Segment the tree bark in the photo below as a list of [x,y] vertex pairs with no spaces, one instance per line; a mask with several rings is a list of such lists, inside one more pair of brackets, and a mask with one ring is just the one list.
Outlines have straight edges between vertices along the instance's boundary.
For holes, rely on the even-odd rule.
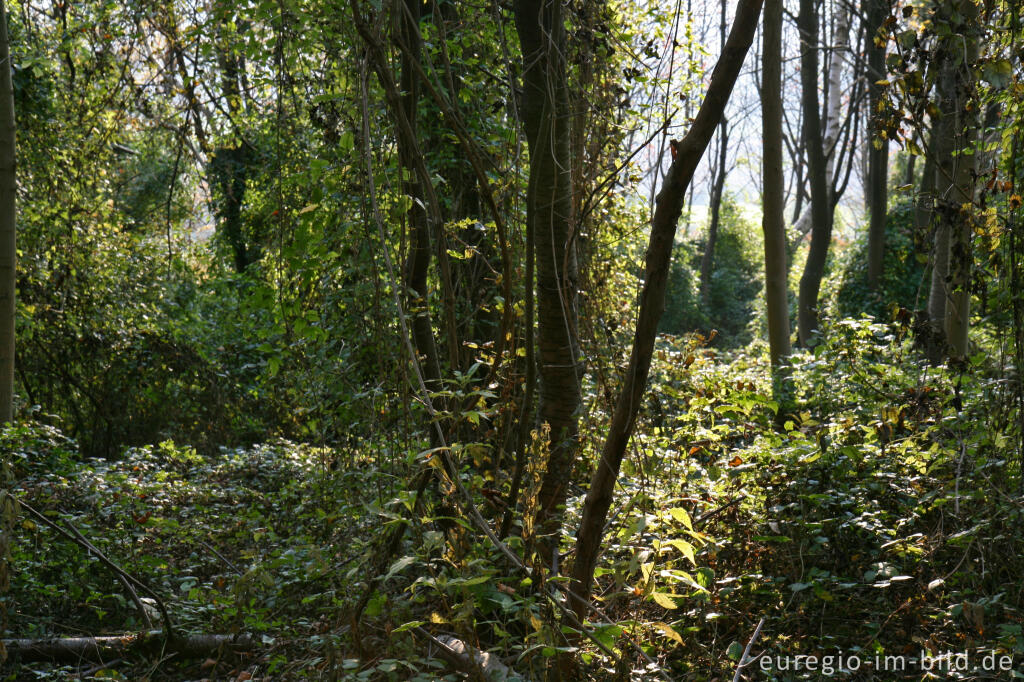
[[878,135],[876,116],[883,89],[877,82],[885,78],[885,41],[879,43],[876,39],[878,31],[888,13],[889,4],[887,0],[869,0],[867,10],[866,42],[868,89],[868,106],[871,113],[870,126],[874,134],[868,134],[868,171],[867,206],[870,213],[868,240],[868,287],[876,291],[882,274],[884,258],[885,227],[887,218],[889,142]]
[[961,17],[956,26],[954,40],[950,40],[950,62],[957,55],[954,98],[952,111],[955,115],[955,146],[957,151],[952,170],[952,183],[946,194],[951,203],[946,214],[951,220],[949,226],[949,296],[946,312],[946,331],[951,359],[963,359],[967,356],[970,307],[970,285],[973,262],[972,239],[975,221],[974,212],[975,176],[977,157],[974,147],[978,133],[980,104],[976,98],[973,69],[979,58],[978,7],[973,0],[960,0],[954,4],[954,16]]
[[916,234],[924,234],[931,224],[932,220],[934,196],[936,185],[936,135],[932,130],[928,135],[927,147],[915,202],[914,223]]
[[[714,261],[714,255],[719,228],[722,202],[727,171],[726,167],[728,152],[728,121],[723,114],[719,127],[719,141],[717,165],[714,174],[710,199],[710,216],[707,239],[701,261],[699,289],[701,304],[706,312],[710,312],[711,284]],[[720,3],[720,50],[724,48],[727,35],[727,8],[725,0]]]
[[[769,342],[773,378],[777,378],[784,359],[791,353],[788,295],[787,242],[785,229],[782,124],[782,0],[766,0],[763,24],[763,38],[762,97],[763,193],[762,198],[763,212],[762,227],[764,235],[765,263],[765,289]],[[784,391],[776,390],[777,396]],[[780,382],[774,382],[780,388]]]
[[16,134],[12,80],[12,69],[5,2],[0,0],[0,426],[13,420],[15,350],[16,282]]
[[818,297],[833,228],[833,215],[825,171],[825,161],[818,95],[818,70],[817,13],[814,0],[800,0],[800,9],[797,22],[801,38],[801,68],[802,106],[804,119],[809,181],[811,193],[811,243],[799,287],[798,308],[798,328],[800,345],[808,348],[818,327]]
[[[838,203],[842,190],[836,169],[837,163],[845,155],[844,151],[849,141],[849,134],[840,141],[840,135],[844,127],[841,105],[845,94],[851,106],[857,95],[843,91],[842,84],[843,67],[849,52],[850,7],[841,3],[836,8],[836,24],[831,47],[831,60],[828,66],[827,89],[824,107],[825,113],[820,125],[823,131],[822,142],[825,160],[825,174],[832,210]],[[808,205],[800,210],[802,195],[800,191],[794,218],[794,230],[797,234],[796,241],[788,247],[790,255],[811,230],[813,217],[812,206]],[[802,167],[798,169],[799,186],[803,188]],[[851,69],[856,70],[856,64]]]
[[523,120],[530,157],[527,199],[527,228],[533,234],[536,253],[539,401],[539,421],[550,428],[549,460],[540,491],[536,528],[549,535],[558,527],[557,508],[564,504],[578,446],[578,415],[581,404],[580,378],[582,374],[577,341],[577,262],[571,234],[572,202],[570,144],[570,112],[565,55],[565,33],[560,0],[518,0],[515,4],[515,19],[523,58]]
[[646,266],[632,351],[604,446],[587,494],[577,535],[575,559],[572,574],[573,607],[582,623],[588,609],[595,565],[602,541],[603,529],[613,497],[614,486],[643,395],[647,380],[659,322],[664,310],[667,278],[678,220],[692,176],[721,118],[742,64],[754,37],[763,0],[740,0],[731,32],[714,71],[706,96],[690,130],[681,142],[675,143],[676,157],[669,170],[657,199],[646,257]]
[[[949,116],[941,114],[933,125],[931,146],[934,159],[932,164],[930,184],[932,191],[931,195],[925,198],[926,204],[919,215],[919,219],[928,219],[934,227],[934,240],[929,294],[927,308],[930,329],[928,345],[928,353],[930,361],[937,364],[945,354],[945,328],[949,250],[949,221],[942,218],[943,208],[940,204],[940,168],[949,169],[952,165],[952,125]],[[940,68],[939,79],[947,77],[949,69],[944,66]],[[940,106],[944,88],[940,88],[937,94]],[[926,163],[925,174],[929,171]],[[929,181],[926,177],[922,184]],[[948,188],[948,180],[944,185]]]
[[257,258],[258,246],[254,244],[250,246],[243,229],[241,211],[245,198],[249,165],[249,150],[242,141],[239,121],[242,111],[242,95],[239,84],[240,59],[227,43],[228,26],[235,22],[233,7],[224,1],[215,4],[218,66],[221,70],[222,96],[226,103],[229,121],[236,139],[229,144],[216,148],[210,158],[210,185],[218,190],[219,200],[216,204],[216,212],[222,222],[218,227],[232,251],[236,273],[242,274]]
[[237,653],[255,649],[255,640],[248,635],[204,634],[166,638],[161,630],[127,635],[40,639],[3,639],[10,661],[61,661],[74,662],[82,660],[99,661],[121,657],[130,653],[148,653],[177,654],[190,657],[207,656],[222,651]]
[[940,66],[936,90],[940,116],[934,131],[936,200],[934,209],[935,249],[928,309],[932,340],[929,345],[929,359],[935,363],[944,355],[961,359],[967,354],[967,338],[970,307],[970,273],[972,265],[971,240],[973,229],[974,167],[976,159],[973,149],[978,126],[977,103],[972,103],[974,84],[972,68],[978,57],[977,8],[971,0],[957,0],[949,9],[949,14],[936,16],[935,21],[949,24],[949,35],[941,40],[937,50],[936,61]]
[[839,156],[839,137],[842,126],[841,115],[841,106],[844,92],[842,86],[843,65],[849,50],[850,6],[841,2],[836,4],[835,30],[832,42],[831,57],[828,72],[828,89],[823,142],[826,160],[826,177],[831,193],[836,186],[836,162]]
[[417,351],[424,357],[427,386],[432,390],[438,390],[440,379],[440,364],[434,338],[430,313],[427,281],[432,252],[428,216],[425,204],[429,200],[423,195],[422,180],[416,166],[422,162],[416,138],[417,130],[417,105],[419,101],[418,79],[410,62],[420,58],[419,22],[421,3],[414,0],[396,0],[393,10],[397,39],[408,48],[401,56],[399,89],[401,93],[399,103],[400,117],[407,123],[399,130],[397,147],[400,164],[403,169],[403,191],[411,201],[406,215],[410,242],[409,252],[405,265],[405,280],[409,309],[414,312],[412,328]]

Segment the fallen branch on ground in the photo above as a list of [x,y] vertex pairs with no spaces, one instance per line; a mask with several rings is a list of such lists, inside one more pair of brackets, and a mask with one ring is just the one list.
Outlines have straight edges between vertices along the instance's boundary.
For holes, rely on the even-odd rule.
[[8,655],[8,660],[35,661],[59,661],[104,660],[120,657],[129,653],[175,653],[190,657],[207,656],[222,650],[226,652],[238,653],[254,649],[257,642],[249,635],[201,634],[166,638],[160,629],[146,632],[115,636],[25,639],[4,639],[3,643]]

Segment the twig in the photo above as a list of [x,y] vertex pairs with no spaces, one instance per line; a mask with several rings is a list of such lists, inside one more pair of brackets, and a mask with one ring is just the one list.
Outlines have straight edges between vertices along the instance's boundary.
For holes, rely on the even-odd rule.
[[199,540],[199,543],[207,549],[228,566],[233,571],[239,574],[242,572],[230,561],[209,544],[203,540]]
[[156,592],[113,562],[78,531],[75,527],[65,520],[68,528],[66,529],[50,519],[23,500],[18,500],[19,504],[38,520],[60,534],[91,552],[105,565],[112,570],[129,593],[148,628],[152,628],[152,622],[133,586],[137,586],[152,597],[161,613],[164,624],[166,637],[170,638],[173,634],[173,627],[165,605]]
[[738,664],[733,678],[733,682],[739,682],[741,673],[743,668],[753,662],[753,660],[747,660],[751,649],[758,636],[765,621],[763,616],[759,621],[752,635],[745,648]]
[[701,524],[717,515],[723,511],[738,504],[747,498],[747,494],[744,494],[727,503],[707,512],[703,513],[694,520],[694,525]]

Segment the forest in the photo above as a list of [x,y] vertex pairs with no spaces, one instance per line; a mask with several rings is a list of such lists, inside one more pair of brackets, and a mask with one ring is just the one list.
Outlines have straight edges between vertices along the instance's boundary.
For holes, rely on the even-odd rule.
[[81,0],[0,0],[0,680],[244,681],[249,680],[708,681],[1024,679],[1024,374],[1024,22],[1020,0]]

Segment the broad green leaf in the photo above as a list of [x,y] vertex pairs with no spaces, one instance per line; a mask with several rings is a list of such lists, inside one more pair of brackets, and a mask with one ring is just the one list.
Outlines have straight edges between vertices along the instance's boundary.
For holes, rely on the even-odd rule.
[[394,562],[390,568],[384,579],[385,582],[395,575],[403,570],[415,562],[415,558],[411,556],[405,556]]
[[692,531],[693,529],[692,521],[687,511],[682,508],[677,507],[675,508],[669,509],[669,514],[677,521],[683,524],[688,529]]
[[653,601],[663,608],[672,610],[678,608],[678,606],[672,596],[666,593],[655,592],[650,595]]
[[695,567],[696,565],[694,547],[689,543],[680,539],[673,539],[666,543],[679,550]]

